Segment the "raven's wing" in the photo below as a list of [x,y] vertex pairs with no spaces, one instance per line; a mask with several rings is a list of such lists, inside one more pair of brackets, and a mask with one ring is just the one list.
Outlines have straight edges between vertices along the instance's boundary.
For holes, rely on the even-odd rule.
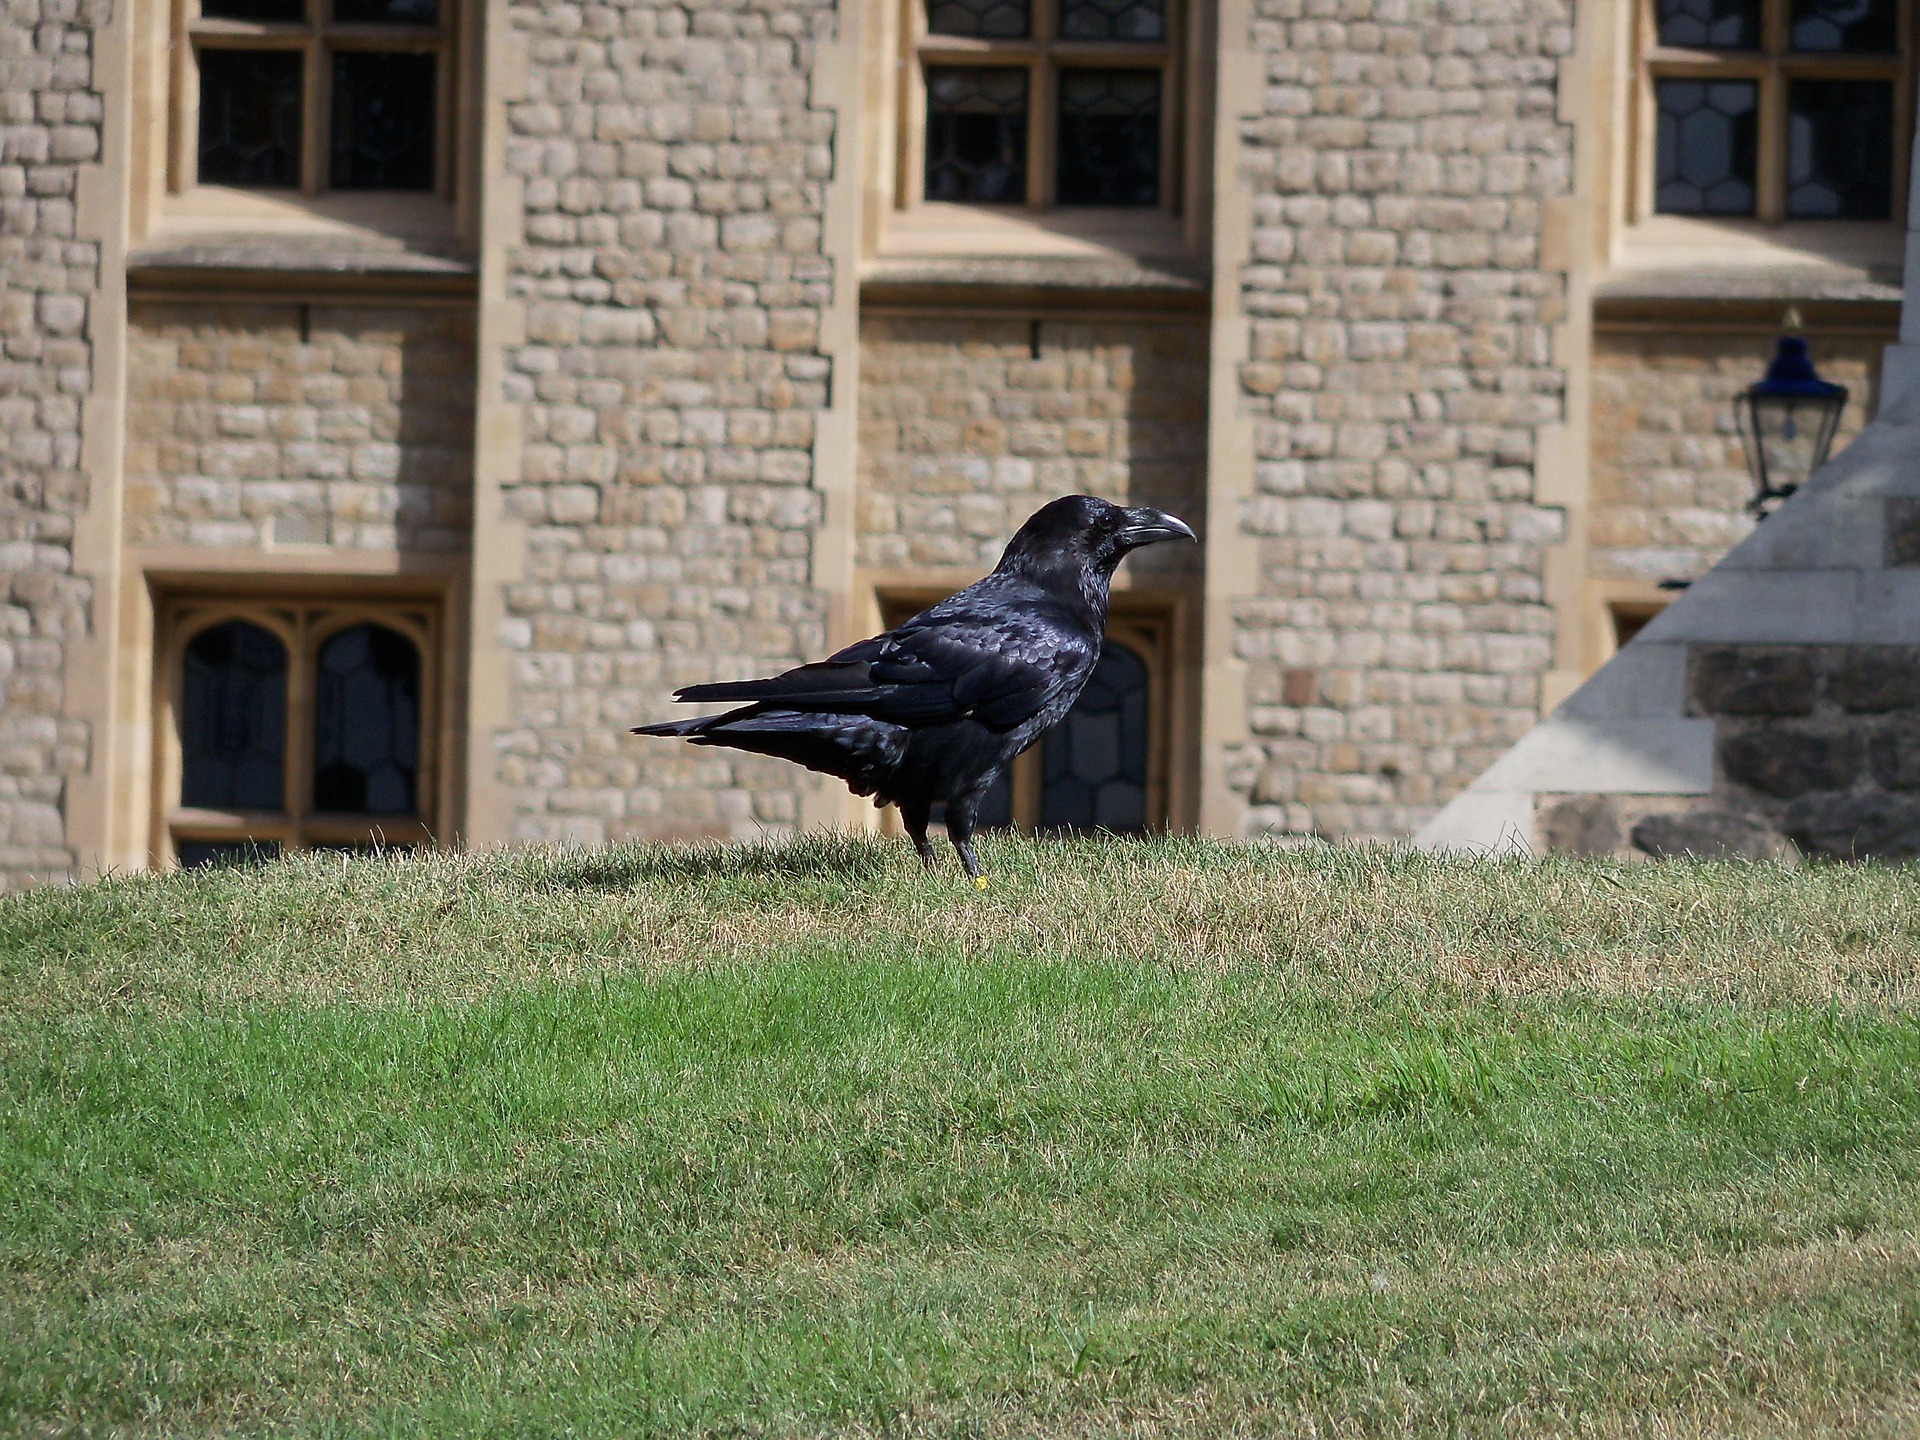
[[847,648],[829,659],[767,679],[686,687],[675,694],[679,700],[749,702],[791,710],[864,715],[909,727],[937,725],[969,717],[994,730],[1008,731],[1040,711],[1062,691],[1083,681],[1097,658],[1098,642],[1070,612],[1052,601],[1027,597],[1016,605],[976,597],[966,602],[964,592],[913,618],[898,629]]

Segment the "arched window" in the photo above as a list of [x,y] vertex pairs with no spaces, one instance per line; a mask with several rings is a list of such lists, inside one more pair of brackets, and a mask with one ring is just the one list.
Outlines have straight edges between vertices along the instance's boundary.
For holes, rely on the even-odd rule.
[[365,622],[335,633],[320,646],[317,657],[313,802],[316,811],[376,815],[402,815],[414,812],[419,748],[420,654],[410,639],[385,626]]
[[181,803],[187,806],[238,810],[279,811],[284,798],[288,656],[285,644],[270,631],[239,619],[202,629],[189,643],[184,654],[180,712]]
[[1044,738],[1039,823],[1042,829],[1099,829],[1123,833],[1144,832],[1148,827],[1149,737],[1149,668],[1141,656],[1127,646],[1109,639],[1094,673],[1069,715]]
[[428,605],[351,606],[297,601],[241,606],[219,600],[181,601],[165,606],[166,633],[176,637],[173,725],[160,727],[159,766],[172,794],[160,848],[181,865],[210,865],[270,857],[285,850],[403,848],[428,842],[432,799],[432,695],[428,665],[436,616]]

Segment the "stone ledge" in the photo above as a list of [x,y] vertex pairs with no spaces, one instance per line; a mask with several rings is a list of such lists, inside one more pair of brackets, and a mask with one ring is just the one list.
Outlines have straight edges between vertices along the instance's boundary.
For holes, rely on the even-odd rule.
[[1076,307],[1112,309],[1115,305],[1190,310],[1203,310],[1210,300],[1210,283],[1203,265],[1175,260],[1148,262],[1116,258],[971,256],[885,259],[870,262],[862,268],[860,286],[862,306],[918,306],[959,301],[969,306]]
[[319,298],[368,296],[422,300],[440,298],[471,299],[478,295],[478,271],[472,264],[447,255],[403,248],[271,239],[223,239],[170,245],[131,253],[126,264],[130,298],[241,296],[282,299],[311,295]]
[[1877,303],[1897,306],[1902,296],[1898,267],[1783,265],[1759,267],[1707,267],[1681,266],[1617,271],[1594,286],[1596,310],[1634,301],[1675,301],[1809,303]]

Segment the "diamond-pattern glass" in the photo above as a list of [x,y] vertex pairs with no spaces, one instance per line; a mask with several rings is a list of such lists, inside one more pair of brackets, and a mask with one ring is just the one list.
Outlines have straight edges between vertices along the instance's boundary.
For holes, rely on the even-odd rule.
[[420,707],[420,657],[411,640],[388,628],[369,623],[347,628],[330,637],[319,649],[315,690],[314,808],[321,812],[408,816],[416,812]]
[[1792,50],[1803,52],[1888,53],[1897,49],[1896,0],[1794,0],[1791,15],[1789,44]]
[[928,30],[931,34],[993,39],[1021,39],[1030,35],[1030,0],[928,0],[927,9]]
[[1756,84],[1744,81],[1661,80],[1656,86],[1658,117],[1656,137],[1656,209],[1662,213],[1740,215],[1754,214],[1758,127]]
[[1788,96],[1787,213],[1792,218],[1885,219],[1891,214],[1892,190],[1893,86],[1886,82],[1823,80],[1792,81]]
[[283,807],[286,723],[287,651],[278,637],[260,627],[235,619],[197,633],[187,645],[183,665],[179,733],[181,749],[181,804],[195,808],[276,811]]
[[1018,203],[1025,200],[1028,109],[1028,74],[1023,68],[927,66],[925,194],[926,200]]
[[254,23],[304,23],[307,18],[305,0],[201,0],[200,13],[204,18],[242,21]]
[[1056,199],[1060,205],[1151,206],[1159,202],[1160,136],[1160,74],[1157,70],[1116,69],[1112,70],[1062,70],[1059,79],[1059,136]]
[[333,58],[332,149],[330,183],[334,189],[431,190],[434,180],[434,154],[436,57],[430,54],[354,51],[338,51]]
[[297,52],[243,50],[205,47],[198,50],[199,92],[198,179],[203,183],[264,187],[290,187],[299,184],[299,166],[302,56]]
[[1761,0],[1657,0],[1658,40],[1661,45],[1686,48],[1747,50],[1758,49],[1761,44]]
[[430,26],[437,24],[439,17],[439,0],[334,0],[333,15],[335,22],[353,24],[384,24]]
[[1043,743],[1043,773],[1040,824],[1043,829],[1102,829],[1121,833],[1140,832],[1147,828],[1148,719],[1148,669],[1141,657],[1124,645],[1108,642],[1092,677],[1068,716],[1048,733]]
[[1060,33],[1066,39],[1153,42],[1165,39],[1165,0],[1063,0],[1060,13]]

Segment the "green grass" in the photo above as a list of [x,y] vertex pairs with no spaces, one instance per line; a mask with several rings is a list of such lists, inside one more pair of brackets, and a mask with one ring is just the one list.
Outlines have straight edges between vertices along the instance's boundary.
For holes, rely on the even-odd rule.
[[822,838],[784,847],[297,862],[37,892],[0,901],[0,1432],[15,1434],[1623,1434],[1920,1433],[1920,870],[1439,861],[1388,850],[1269,851],[1198,842],[988,845],[989,892],[921,875],[900,844]]

